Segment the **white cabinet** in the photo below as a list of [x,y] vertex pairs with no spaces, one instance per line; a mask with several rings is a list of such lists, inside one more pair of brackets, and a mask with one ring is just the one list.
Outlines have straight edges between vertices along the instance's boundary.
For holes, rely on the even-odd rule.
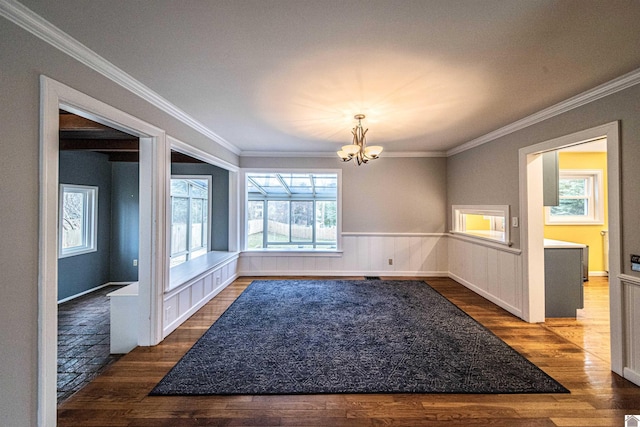
[[137,346],[138,342],[138,296],[139,292],[138,281],[107,294],[110,299],[110,353],[115,354],[122,354],[127,353]]

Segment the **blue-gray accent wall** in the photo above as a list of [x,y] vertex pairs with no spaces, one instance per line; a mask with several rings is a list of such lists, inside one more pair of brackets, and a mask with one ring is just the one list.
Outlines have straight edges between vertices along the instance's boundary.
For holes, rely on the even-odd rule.
[[211,235],[210,250],[219,251],[228,251],[229,221],[229,171],[206,163],[172,163],[171,168],[172,175],[206,175],[211,176],[212,180],[211,203],[212,207],[211,218]]
[[110,273],[111,201],[111,181],[112,175],[111,166],[106,155],[92,152],[74,151],[60,151],[59,182],[66,184],[98,186],[98,215],[97,248],[96,252],[62,258],[58,262],[58,299],[61,300],[109,282]]
[[138,267],[133,265],[133,260],[138,259],[139,247],[139,167],[138,163],[126,162],[113,162],[112,167],[112,208],[111,219],[112,223],[111,240],[110,282],[119,282],[136,281],[138,277]]
[[133,265],[133,260],[138,258],[139,234],[139,167],[136,162],[109,162],[107,155],[93,152],[77,151],[60,151],[59,176],[60,183],[98,186],[98,225],[97,252],[62,258],[58,262],[58,300],[66,299],[110,282],[132,282],[138,280],[138,267]]
[[[110,282],[130,282],[138,280],[138,267],[133,265],[133,260],[138,259],[139,247],[139,164],[134,162],[109,162],[107,155],[93,152],[75,151],[60,151],[59,177],[61,183],[98,186],[98,239],[96,252],[58,259],[58,300],[65,299]],[[208,164],[200,163],[174,163],[171,168],[174,175],[199,175],[212,176],[212,190],[211,235],[210,250],[228,251],[229,209],[229,171]]]

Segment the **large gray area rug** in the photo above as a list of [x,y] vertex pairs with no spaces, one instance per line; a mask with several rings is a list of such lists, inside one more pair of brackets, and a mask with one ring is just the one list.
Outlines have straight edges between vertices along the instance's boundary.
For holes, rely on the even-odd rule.
[[151,395],[286,394],[349,393],[556,393],[569,391],[538,368],[424,282],[420,281],[342,280],[327,281],[313,280],[265,280],[252,283],[152,391]]

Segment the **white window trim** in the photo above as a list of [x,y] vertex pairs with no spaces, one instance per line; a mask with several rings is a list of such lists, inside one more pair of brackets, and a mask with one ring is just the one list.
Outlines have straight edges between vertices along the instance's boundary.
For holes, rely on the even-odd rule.
[[[211,175],[171,175],[170,179],[199,180],[207,180],[208,184],[207,193],[208,200],[207,201],[207,222],[206,245],[207,251],[211,251],[211,237],[212,229],[211,225],[212,217],[212,179]],[[187,254],[187,259],[185,262],[192,260],[191,255],[192,250],[188,247],[186,251],[179,254],[179,255]],[[169,217],[169,227],[171,227],[172,219],[172,215],[170,212]],[[169,253],[170,257],[178,254],[171,254],[171,245],[169,245]],[[171,205],[171,194],[169,194],[169,205]]]
[[[258,254],[263,253],[268,253],[273,255],[282,254],[298,255],[307,253],[308,254],[329,255],[342,253],[342,169],[326,169],[302,168],[293,169],[271,168],[250,168],[241,170],[241,194],[243,198],[243,202],[241,205],[242,213],[241,217],[243,220],[242,226],[241,244],[242,252],[248,255],[252,252]],[[285,174],[290,173],[297,174],[301,173],[318,174],[337,174],[337,191],[336,198],[337,206],[336,249],[310,248],[254,248],[248,249],[248,221],[247,221],[248,209],[247,174],[254,173],[280,173]]]
[[[504,245],[511,246],[510,235],[510,225],[509,220],[510,216],[509,209],[509,205],[452,205],[452,228],[451,233],[465,235],[476,239],[493,241]],[[504,217],[505,228],[504,232],[488,232],[482,235],[475,233],[471,233],[466,231],[464,214]]]
[[600,225],[604,224],[604,186],[603,171],[599,169],[561,169],[559,172],[559,179],[576,177],[591,179],[592,185],[592,195],[588,197],[589,206],[587,210],[593,214],[585,217],[579,216],[551,216],[551,207],[545,207],[545,225]]
[[[59,188],[59,209],[58,242],[58,258],[65,258],[95,252],[97,251],[98,206],[98,187],[94,186],[67,184],[60,184]],[[62,247],[64,229],[62,224],[63,216],[64,192],[67,190],[72,190],[83,193],[87,196],[84,208],[85,212],[85,230],[89,230],[83,236],[83,245],[81,246],[66,249]]]

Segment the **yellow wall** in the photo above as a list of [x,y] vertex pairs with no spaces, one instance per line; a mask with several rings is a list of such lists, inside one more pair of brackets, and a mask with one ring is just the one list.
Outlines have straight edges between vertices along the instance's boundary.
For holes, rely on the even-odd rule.
[[604,224],[600,225],[545,225],[544,232],[544,238],[581,243],[589,246],[589,271],[600,272],[604,270],[603,239],[599,231],[608,230],[608,216],[607,207],[608,199],[607,190],[606,153],[584,152],[560,152],[559,157],[559,169],[599,169],[603,170],[604,180],[604,197],[605,205]]
[[484,218],[486,217],[482,215],[470,214],[466,214],[465,217],[466,226],[466,230],[491,230],[490,224],[491,225],[489,220]]

